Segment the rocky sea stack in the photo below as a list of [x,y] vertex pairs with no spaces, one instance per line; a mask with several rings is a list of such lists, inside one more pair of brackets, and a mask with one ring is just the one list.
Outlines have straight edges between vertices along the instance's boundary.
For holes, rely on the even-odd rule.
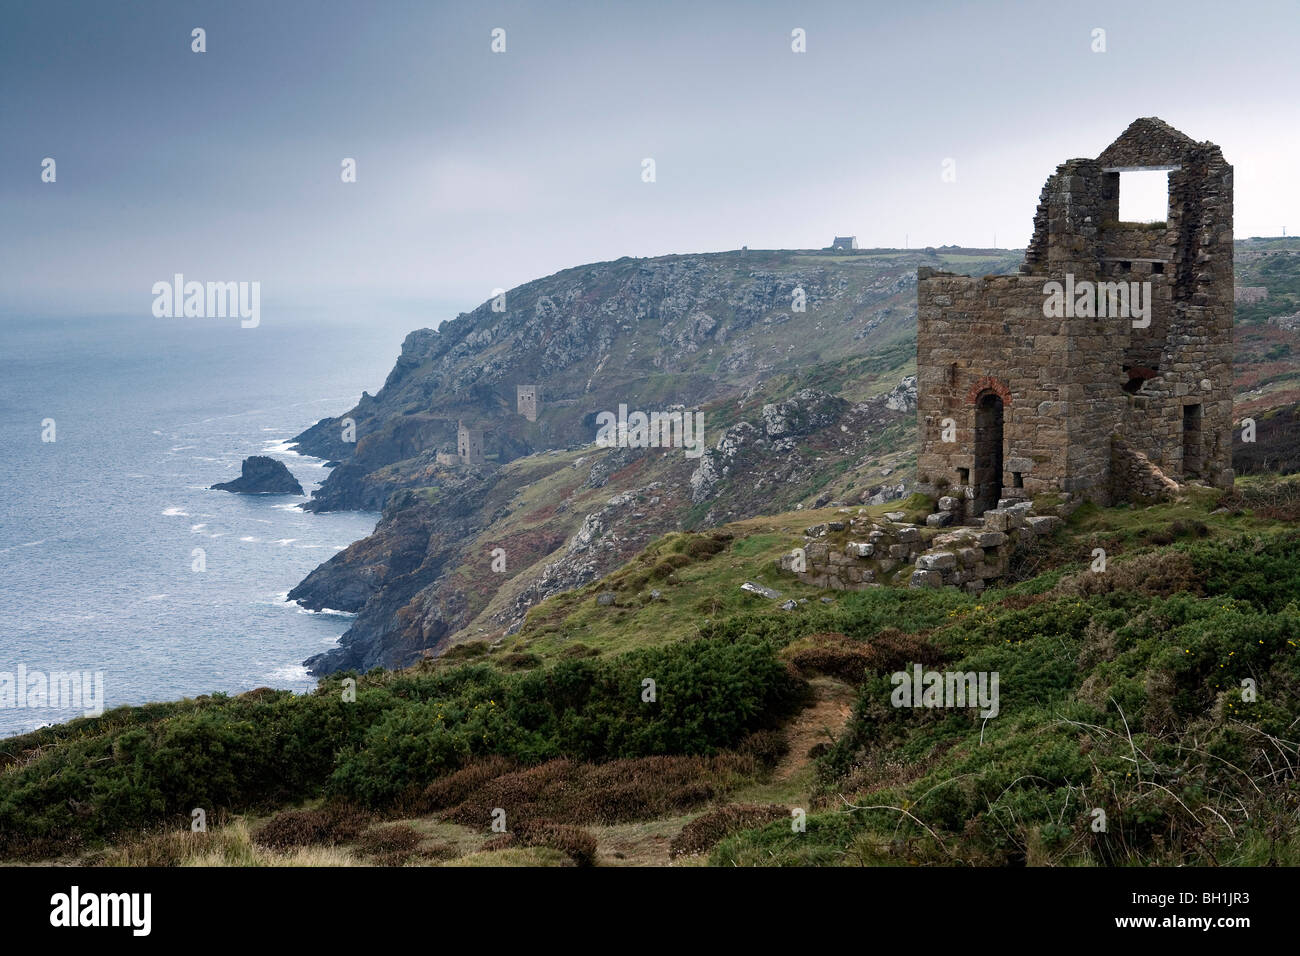
[[282,462],[265,456],[250,456],[242,462],[240,477],[232,481],[214,484],[211,489],[247,494],[285,494],[304,495],[304,490],[292,474]]

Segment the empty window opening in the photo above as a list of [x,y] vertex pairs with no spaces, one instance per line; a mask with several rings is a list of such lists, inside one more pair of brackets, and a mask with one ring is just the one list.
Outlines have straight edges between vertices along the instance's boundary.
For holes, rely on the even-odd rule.
[[1013,487],[1018,488],[1024,488],[1023,476],[1021,472],[1013,472]]
[[1138,394],[1149,379],[1155,378],[1158,374],[1158,368],[1152,368],[1141,366],[1125,366],[1123,370],[1127,376],[1127,380],[1122,386],[1122,390],[1131,395]]
[[974,490],[974,514],[978,515],[997,506],[997,502],[1002,495],[1004,406],[1001,397],[989,392],[980,397],[976,408]]
[[1165,263],[1161,262],[1156,262],[1152,264],[1152,268],[1153,274],[1163,274],[1165,270]]
[[1169,200],[1168,170],[1139,170],[1119,173],[1119,218],[1122,223],[1143,223],[1166,222],[1168,218]]
[[1199,404],[1183,405],[1183,469],[1185,478],[1198,478],[1202,476],[1202,445],[1201,438],[1202,406]]
[[962,467],[957,469],[959,481],[960,485],[965,486],[969,484],[970,478],[970,469]]

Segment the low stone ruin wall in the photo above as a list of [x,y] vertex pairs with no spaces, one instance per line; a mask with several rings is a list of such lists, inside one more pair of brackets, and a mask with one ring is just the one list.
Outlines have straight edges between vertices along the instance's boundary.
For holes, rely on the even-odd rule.
[[1130,447],[1120,439],[1114,437],[1112,441],[1111,464],[1111,493],[1113,501],[1145,501],[1162,500],[1176,496],[1180,491],[1180,486],[1166,475],[1144,454]]
[[[902,512],[891,512],[880,518],[858,515],[807,528],[803,546],[777,559],[780,568],[812,586],[836,590],[856,590],[885,585],[920,587],[959,587],[976,594],[1007,573],[1014,555],[1064,524],[1061,514],[1039,515],[1032,513],[1032,502],[1003,502],[999,508],[985,512],[979,524],[943,530],[908,522]],[[1060,509],[1068,514],[1076,505],[1068,496]]]

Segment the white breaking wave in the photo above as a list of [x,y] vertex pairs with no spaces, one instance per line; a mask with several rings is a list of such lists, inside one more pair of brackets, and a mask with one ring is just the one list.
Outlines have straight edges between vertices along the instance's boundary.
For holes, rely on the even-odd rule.
[[292,439],[278,439],[276,440],[268,440],[263,443],[263,452],[284,455],[292,457],[305,457],[288,446],[292,444]]
[[[306,614],[336,616],[350,619],[356,617],[357,613],[328,608],[323,608],[319,610],[315,610],[299,606],[298,613]],[[299,602],[292,602],[296,604]]]
[[46,542],[49,539],[40,539],[40,540],[23,543],[6,548],[0,549],[0,553],[5,553],[23,548],[37,546]]
[[281,666],[270,672],[266,679],[275,682],[299,682],[308,681],[312,679],[306,667],[300,664]]

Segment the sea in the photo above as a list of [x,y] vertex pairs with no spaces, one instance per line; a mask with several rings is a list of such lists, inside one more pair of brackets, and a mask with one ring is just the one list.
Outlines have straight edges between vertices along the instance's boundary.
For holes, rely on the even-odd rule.
[[69,695],[13,693],[19,672],[31,688],[54,673],[82,673],[93,710],[92,675],[102,674],[104,707],[271,687],[305,692],[315,683],[300,662],[336,643],[351,621],[343,612],[310,612],[286,600],[287,592],[318,565],[374,529],[377,513],[310,514],[297,507],[306,496],[250,496],[207,489],[237,476],[244,457],[260,453],[282,460],[309,494],[329,473],[323,461],[289,452],[286,441],[322,417],[343,414],[365,390],[378,391],[398,355],[404,334],[422,324],[404,313],[365,321],[319,321],[306,314],[283,319],[264,311],[259,327],[242,329],[237,320],[136,317],[0,317],[0,738],[73,718],[89,708]]

